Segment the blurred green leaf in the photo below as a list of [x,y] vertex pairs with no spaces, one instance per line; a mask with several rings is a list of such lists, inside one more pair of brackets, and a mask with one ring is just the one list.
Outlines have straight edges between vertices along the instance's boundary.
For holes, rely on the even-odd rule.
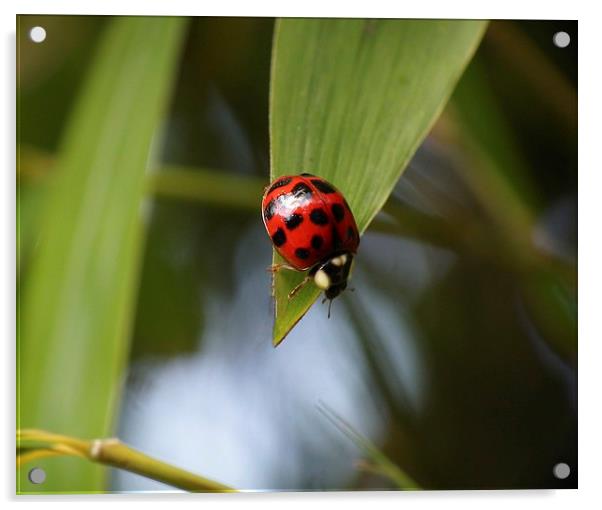
[[206,280],[203,276],[204,261],[193,249],[203,241],[199,234],[198,217],[179,204],[158,202],[153,205],[152,219],[148,224],[132,340],[130,355],[130,363],[143,357],[162,359],[171,356],[190,354],[198,348],[199,340],[199,332],[202,328],[204,316],[202,302],[203,292],[207,292]]
[[408,490],[416,490],[421,488],[419,484],[393,462],[368,439],[360,434],[344,419],[323,403],[319,403],[318,409],[328,420],[344,434],[352,440],[361,451],[370,459],[371,463],[360,463],[358,467],[380,475],[390,479],[399,489]]
[[[55,152],[61,140],[63,126],[73,109],[77,95],[91,66],[92,60],[90,56],[98,44],[100,37],[110,20],[108,16],[18,15],[17,43],[19,48],[17,63],[18,95],[18,133],[19,143],[26,143]],[[29,36],[30,28],[43,25],[48,35],[42,44],[34,43]]]
[[[481,244],[492,246],[501,256],[501,260],[518,274],[523,297],[544,338],[552,348],[573,364],[576,359],[577,342],[576,319],[576,290],[577,270],[573,263],[544,252],[535,245],[534,238],[537,216],[541,211],[545,192],[537,187],[536,170],[530,166],[509,123],[507,112],[500,107],[499,100],[492,91],[492,84],[485,71],[483,57],[473,60],[460,81],[450,102],[450,106],[456,133],[453,144],[462,151],[465,159],[460,166],[461,176],[481,205],[488,235]],[[496,246],[495,235],[499,238]],[[566,101],[571,104],[570,96]]]
[[577,320],[577,305],[576,296],[566,288],[558,274],[539,270],[526,275],[523,279],[521,288],[525,306],[538,331],[551,348],[566,360],[574,367],[577,363],[578,337]]
[[[577,132],[577,92],[567,75],[563,73],[559,58],[557,62],[542,50],[525,30],[530,24],[506,20],[495,20],[491,25],[487,35],[487,41],[496,55],[498,67],[514,85],[514,89],[521,91],[528,87],[537,101],[531,104],[531,111],[524,111],[521,107],[521,117],[531,115],[536,112],[541,116],[541,107],[554,115],[555,120],[562,129]],[[538,26],[544,33],[545,38],[554,28],[538,22]],[[574,58],[570,53],[562,52],[562,56],[568,59]],[[573,138],[568,136],[564,138],[573,143]],[[550,45],[555,51],[559,50]],[[545,42],[549,44],[549,39]]]
[[[407,164],[443,108],[463,70],[475,51],[486,25],[483,21],[285,19],[277,21],[274,40],[271,83],[270,120],[271,150],[271,179],[281,175],[308,172],[322,176],[332,182],[344,193],[354,212],[359,228],[363,232],[382,207]],[[307,286],[289,302],[287,293],[304,278],[301,274],[283,271],[274,280],[275,316],[273,343],[277,346],[306,312],[320,293],[314,286]],[[280,262],[279,257],[274,253],[274,262]]]
[[493,94],[480,60],[476,58],[471,63],[459,83],[450,102],[450,111],[457,116],[455,145],[461,147],[467,160],[460,166],[462,177],[481,205],[485,213],[500,229],[505,239],[513,243],[519,253],[529,245],[535,210],[538,200],[537,189],[531,178],[528,165],[520,151],[511,129]]
[[[180,18],[119,17],[112,20],[107,28],[65,134],[42,225],[40,246],[31,262],[23,303],[19,308],[18,387],[18,427],[42,427],[82,437],[103,437],[111,433],[129,342],[142,236],[140,210],[151,143],[168,100],[170,87],[174,79],[180,44],[184,30],[184,20]],[[21,473],[18,482],[18,492],[97,491],[104,489],[105,470],[97,466],[83,465],[74,459],[48,459],[39,464],[51,466],[46,484],[33,487]]]
[[425,408],[417,418],[412,443],[422,465],[414,473],[419,473],[422,486],[449,490],[479,486],[494,489],[541,487],[559,487],[550,472],[550,466],[559,458],[565,458],[567,463],[575,462],[576,426],[576,377],[567,370],[558,370],[558,364],[542,351],[538,333],[527,320],[517,295],[517,281],[515,275],[493,263],[477,262],[470,256],[460,255],[442,278],[429,288],[410,308],[413,325],[419,333],[420,350],[428,370],[429,383],[424,387]]

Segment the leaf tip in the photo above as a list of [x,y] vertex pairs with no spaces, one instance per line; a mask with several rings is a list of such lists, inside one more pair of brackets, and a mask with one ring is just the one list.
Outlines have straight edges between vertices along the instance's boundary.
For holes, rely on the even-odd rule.
[[285,331],[280,330],[276,327],[276,323],[275,322],[274,327],[272,339],[272,344],[273,348],[275,348],[279,346],[283,341],[286,337],[288,333],[291,330]]

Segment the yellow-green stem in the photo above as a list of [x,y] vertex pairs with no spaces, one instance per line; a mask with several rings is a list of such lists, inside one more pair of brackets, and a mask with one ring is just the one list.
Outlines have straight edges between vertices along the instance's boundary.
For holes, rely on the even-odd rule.
[[215,481],[208,479],[155,459],[126,445],[116,438],[85,440],[34,429],[17,430],[17,445],[18,449],[17,464],[19,466],[38,458],[62,455],[82,457],[90,461],[125,470],[144,476],[187,491],[196,492],[237,492],[233,488]]

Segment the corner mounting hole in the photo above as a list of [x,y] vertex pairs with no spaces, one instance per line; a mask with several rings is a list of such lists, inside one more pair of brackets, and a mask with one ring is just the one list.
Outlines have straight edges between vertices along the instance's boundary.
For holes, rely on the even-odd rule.
[[553,41],[556,46],[560,48],[564,48],[568,46],[570,43],[570,36],[567,32],[561,31],[556,33],[555,33],[553,37]]
[[33,484],[41,484],[45,482],[46,476],[44,469],[36,467],[31,469],[28,474],[29,481]]
[[558,479],[562,480],[567,478],[570,474],[570,468],[568,464],[564,463],[559,463],[554,466],[553,471],[554,476]]
[[35,26],[30,30],[29,35],[30,39],[35,43],[39,43],[43,42],[46,38],[46,31],[43,27],[39,26]]

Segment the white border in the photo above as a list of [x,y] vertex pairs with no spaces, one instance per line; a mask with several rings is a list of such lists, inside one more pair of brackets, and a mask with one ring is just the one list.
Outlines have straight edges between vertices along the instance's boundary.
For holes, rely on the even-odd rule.
[[221,0],[217,2],[192,2],[185,0],[177,0],[148,2],[141,0],[106,0],[102,2],[83,2],[79,0],[54,0],[46,2],[29,0],[22,0],[16,3],[17,12],[23,14],[137,14],[162,15],[241,16],[383,17],[494,18],[541,19],[576,19],[578,12],[575,1],[571,2],[554,0],[542,1],[506,0],[502,2],[480,2],[463,0],[450,2],[446,1],[395,2],[388,0],[372,0],[368,2],[309,0],[301,2],[290,2],[257,0],[252,2]]
[[14,39],[16,13],[191,15],[280,16],[413,17],[548,19],[579,19],[579,302],[579,491],[440,492],[420,493],[282,493],[184,496],[136,495],[17,498],[26,507],[33,502],[43,503],[47,507],[63,507],[65,503],[103,505],[109,501],[117,507],[135,505],[157,507],[173,502],[190,507],[205,503],[232,505],[237,503],[254,508],[279,508],[284,504],[300,508],[308,504],[324,506],[343,502],[347,508],[365,508],[368,503],[387,508],[400,508],[403,504],[416,508],[439,508],[442,504],[448,509],[505,509],[518,503],[548,510],[586,507],[601,499],[597,488],[600,483],[602,456],[599,437],[602,432],[599,389],[602,358],[602,338],[599,319],[601,306],[598,296],[602,283],[600,268],[602,261],[599,197],[602,190],[602,155],[600,149],[601,121],[600,94],[602,83],[600,72],[600,18],[589,1],[549,1],[531,2],[508,0],[493,3],[463,0],[445,1],[398,2],[376,0],[360,3],[307,0],[288,4],[272,1],[195,3],[184,0],[161,2],[110,0],[95,3],[78,0],[54,0],[50,2],[23,0],[19,2],[3,2],[1,19],[3,36],[1,95],[5,117],[1,123],[0,152],[5,159],[0,237],[4,242],[4,249],[0,250],[2,279],[5,284],[0,311],[5,333],[2,382],[8,387],[1,392],[5,419],[0,420],[2,428],[2,474],[3,492],[10,504],[15,504],[14,489],[14,336],[15,332],[14,273],[15,200],[14,195],[15,134]]

